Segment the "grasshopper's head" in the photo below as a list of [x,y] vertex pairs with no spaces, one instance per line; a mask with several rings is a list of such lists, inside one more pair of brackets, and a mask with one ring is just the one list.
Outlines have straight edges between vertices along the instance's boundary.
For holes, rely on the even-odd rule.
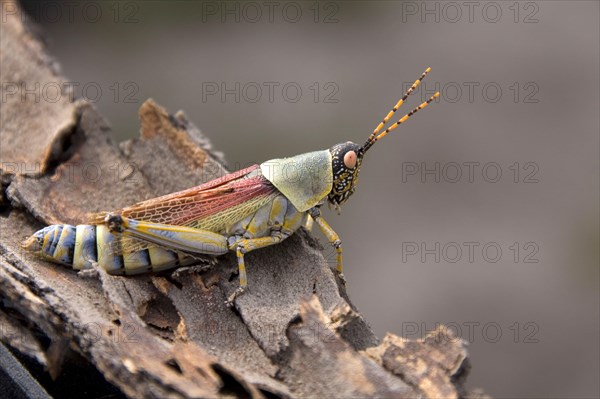
[[375,143],[407,120],[414,114],[425,107],[440,95],[438,91],[430,98],[383,131],[379,133],[392,116],[403,103],[410,94],[418,87],[431,68],[428,68],[413,84],[410,88],[375,129],[364,144],[360,146],[352,142],[347,142],[338,144],[329,149],[332,156],[332,166],[333,182],[331,190],[328,196],[328,200],[333,206],[339,210],[339,206],[345,202],[354,192],[358,181],[358,177],[362,161],[365,154]]
[[357,184],[360,167],[362,161],[363,153],[360,151],[361,147],[353,142],[344,142],[336,145],[329,149],[332,157],[332,167],[333,181],[332,188],[328,196],[328,201],[333,205],[337,207],[345,202],[353,193]]

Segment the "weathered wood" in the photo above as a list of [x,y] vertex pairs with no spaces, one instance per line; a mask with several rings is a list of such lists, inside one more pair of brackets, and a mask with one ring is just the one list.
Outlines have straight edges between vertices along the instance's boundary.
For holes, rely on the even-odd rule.
[[[6,305],[0,309],[1,338],[8,346],[42,363],[52,375],[58,375],[67,350],[78,351],[110,381],[130,397],[214,397],[245,396],[312,397],[316,396],[457,397],[464,394],[462,384],[467,368],[467,356],[462,340],[452,339],[439,346],[431,336],[421,341],[406,341],[389,334],[381,345],[352,303],[321,252],[320,245],[304,230],[280,244],[247,255],[249,290],[237,300],[235,310],[225,306],[224,300],[237,286],[235,256],[224,256],[209,270],[186,269],[155,275],[113,277],[99,270],[94,273],[79,273],[41,261],[20,249],[20,241],[46,223],[82,223],[90,212],[115,209],[145,199],[197,185],[227,173],[222,154],[213,150],[207,138],[179,112],[172,116],[150,99],[140,107],[141,136],[117,147],[110,138],[108,125],[93,106],[82,101],[42,104],[16,96],[4,104],[1,118],[3,206],[0,222],[0,297]],[[55,64],[23,24],[19,14],[2,15],[2,81],[31,84],[65,80],[56,71]],[[40,334],[51,343],[48,347],[39,341]],[[35,174],[30,172],[35,164],[41,165]]]

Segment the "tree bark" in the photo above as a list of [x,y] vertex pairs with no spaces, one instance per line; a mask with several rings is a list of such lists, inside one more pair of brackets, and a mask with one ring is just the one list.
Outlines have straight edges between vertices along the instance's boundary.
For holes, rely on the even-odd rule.
[[451,398],[484,395],[465,391],[463,383],[469,366],[464,342],[442,326],[422,340],[411,341],[389,334],[381,343],[352,303],[322,253],[322,246],[303,229],[282,243],[247,255],[250,289],[238,299],[233,310],[223,303],[238,285],[236,256],[223,256],[208,271],[191,268],[132,277],[111,276],[99,269],[94,273],[80,273],[45,262],[21,250],[20,241],[47,223],[84,223],[91,212],[119,209],[129,204],[206,182],[227,173],[223,155],[213,149],[208,139],[180,111],[172,115],[150,99],[140,107],[141,137],[116,145],[110,138],[110,126],[91,104],[62,95],[56,103],[22,92],[26,88],[66,82],[15,4],[7,1],[2,7],[1,44],[1,80],[3,84],[0,155],[3,191],[0,220],[0,311],[1,339],[9,348],[43,365],[53,377],[58,376],[70,351],[79,354],[128,397],[412,397]]

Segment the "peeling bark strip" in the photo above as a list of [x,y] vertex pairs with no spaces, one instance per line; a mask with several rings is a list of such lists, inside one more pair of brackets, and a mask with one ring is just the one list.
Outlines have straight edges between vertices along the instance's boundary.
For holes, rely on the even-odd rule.
[[[51,103],[23,100],[18,95],[3,103],[0,158],[4,196],[0,218],[0,285],[2,342],[45,366],[51,375],[59,375],[65,354],[72,349],[83,356],[126,395],[133,397],[368,397],[467,397],[461,385],[466,374],[466,353],[462,340],[450,340],[441,345],[432,336],[420,341],[406,341],[389,334],[381,345],[365,321],[348,300],[344,288],[340,287],[314,239],[303,230],[280,245],[249,253],[249,278],[252,283],[247,293],[238,299],[235,311],[225,307],[224,300],[237,286],[237,280],[229,281],[237,268],[234,255],[222,257],[216,266],[208,270],[187,269],[155,275],[116,277],[103,272],[80,274],[42,261],[22,252],[18,243],[45,223],[76,223],[85,221],[87,213],[120,208],[132,203],[200,184],[227,173],[220,153],[213,151],[207,138],[179,112],[173,116],[149,99],[140,109],[142,136],[116,147],[110,138],[108,125],[92,105],[80,101]],[[63,80],[40,44],[21,22],[22,15],[13,2],[3,2],[1,32],[2,81],[18,81],[31,85]],[[31,165],[39,165],[39,169],[32,173]],[[89,174],[92,167],[96,173],[92,179]]]

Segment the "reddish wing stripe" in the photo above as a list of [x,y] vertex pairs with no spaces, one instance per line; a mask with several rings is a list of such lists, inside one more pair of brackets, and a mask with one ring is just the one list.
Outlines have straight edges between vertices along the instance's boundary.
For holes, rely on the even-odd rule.
[[[222,201],[229,205],[238,198],[248,198],[240,195],[242,191],[246,191],[254,185],[262,186],[263,185],[270,186],[270,183],[252,178],[248,179],[243,177],[259,168],[259,164],[226,175],[195,187],[144,201],[122,209],[119,213],[139,220],[173,224],[177,220],[187,220],[194,217],[196,221],[205,214],[201,211],[206,208],[207,215],[214,214],[209,209],[214,207]],[[107,213],[103,212],[92,216],[90,223],[95,224],[102,224]],[[255,187],[255,195],[259,195],[263,191],[268,191],[266,187],[261,188]],[[234,198],[228,195],[234,193]]]
[[245,178],[231,181],[218,189],[213,189],[198,193],[194,196],[178,197],[173,197],[164,201],[157,201],[147,205],[143,203],[123,210],[122,215],[136,220],[177,225],[187,225],[255,198],[268,195],[277,190],[261,175],[250,178]]
[[154,203],[160,203],[177,198],[183,198],[196,195],[205,192],[209,192],[216,188],[237,180],[255,170],[259,168],[259,165],[253,165],[253,166],[231,173],[198,186],[192,188],[169,194],[138,203],[124,209],[124,210]]

